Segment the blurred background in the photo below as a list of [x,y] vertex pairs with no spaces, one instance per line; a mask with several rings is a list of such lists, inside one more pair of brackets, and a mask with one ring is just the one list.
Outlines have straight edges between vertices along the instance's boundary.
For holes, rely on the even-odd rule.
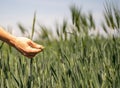
[[[0,3],[0,25],[6,28],[12,29],[13,31],[12,33],[17,36],[21,35],[20,34],[18,27],[18,24],[22,24],[23,25],[27,28],[30,29],[32,24],[33,16],[33,15],[36,10],[37,17],[36,15],[37,21],[37,23],[40,24],[45,25],[51,28],[52,31],[56,30],[55,29],[54,25],[55,25],[57,21],[60,25],[62,23],[64,19],[71,23],[71,19],[70,21],[71,16],[70,7],[71,5],[75,5],[79,7],[82,11],[86,13],[91,12],[95,21],[98,26],[103,18],[102,14],[104,7],[104,5],[106,0],[34,0],[1,0]],[[116,2],[118,3],[120,2],[119,0],[115,0],[112,2]],[[110,0],[108,1],[113,1],[111,0]]]

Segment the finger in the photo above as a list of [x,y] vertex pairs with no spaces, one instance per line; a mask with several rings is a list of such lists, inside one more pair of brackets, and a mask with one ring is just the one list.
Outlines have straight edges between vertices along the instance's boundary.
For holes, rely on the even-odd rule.
[[28,46],[27,51],[26,53],[29,54],[36,54],[42,51],[42,49],[38,49],[29,47]]
[[43,46],[33,42],[34,41],[30,41],[29,44],[31,47],[39,49],[44,49],[44,47]]

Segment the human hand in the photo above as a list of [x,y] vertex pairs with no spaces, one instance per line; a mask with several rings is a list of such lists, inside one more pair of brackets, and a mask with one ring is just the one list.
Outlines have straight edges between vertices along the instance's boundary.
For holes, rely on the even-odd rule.
[[42,51],[43,51],[44,47],[41,45],[37,44],[31,40],[27,38],[23,37],[16,37],[16,39],[14,43],[14,47],[25,56],[29,58],[32,58],[33,57],[38,53]]

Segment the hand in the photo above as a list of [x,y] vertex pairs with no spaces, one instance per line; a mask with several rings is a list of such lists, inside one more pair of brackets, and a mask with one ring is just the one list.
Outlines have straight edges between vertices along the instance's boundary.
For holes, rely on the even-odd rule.
[[35,56],[36,54],[42,51],[43,51],[44,47],[41,45],[39,45],[35,43],[31,40],[27,38],[21,37],[16,37],[16,41],[15,42],[14,47],[19,51],[25,56],[29,58],[31,58]]

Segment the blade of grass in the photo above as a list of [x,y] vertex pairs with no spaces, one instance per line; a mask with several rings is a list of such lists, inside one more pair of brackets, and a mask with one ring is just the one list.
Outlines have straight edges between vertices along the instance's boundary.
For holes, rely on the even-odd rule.
[[[29,72],[29,76],[28,83],[29,81],[28,86],[30,88],[31,88],[32,76],[32,68],[33,58],[31,58],[30,61],[29,68],[30,68]],[[35,27],[36,15],[36,11],[34,14],[32,29],[32,32],[30,37],[31,41],[33,38]]]
[[3,47],[4,43],[3,41],[0,46],[0,49]]
[[34,15],[32,27],[32,32],[30,38],[32,41],[33,37],[35,28],[36,16],[36,12],[34,12]]

